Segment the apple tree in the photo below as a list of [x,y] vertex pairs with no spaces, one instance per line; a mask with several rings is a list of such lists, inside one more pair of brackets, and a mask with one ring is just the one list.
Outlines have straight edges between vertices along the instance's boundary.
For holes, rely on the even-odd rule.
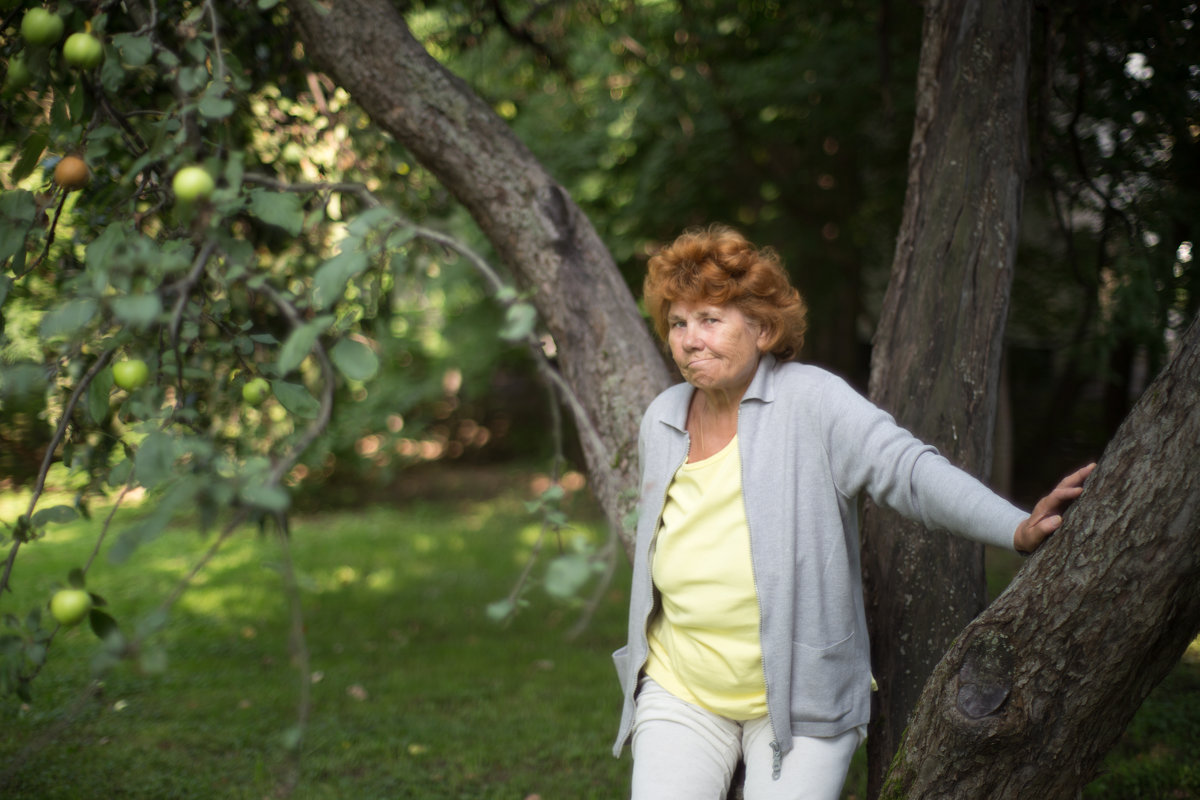
[[[380,466],[481,445],[478,426],[450,424],[426,410],[432,403],[450,409],[465,396],[462,371],[535,354],[558,397],[573,396],[546,356],[533,307],[449,219],[432,228],[427,221],[448,209],[443,191],[396,142],[372,127],[344,91],[304,68],[297,50],[269,48],[285,18],[275,3],[25,3],[4,11],[6,74],[0,237],[0,432],[6,481],[30,486],[28,506],[4,524],[0,596],[21,570],[21,554],[53,526],[90,514],[101,500],[107,505],[95,550],[119,561],[167,530],[176,513],[194,513],[211,536],[189,575],[147,621],[115,621],[106,611],[92,562],[72,570],[54,604],[5,609],[0,651],[0,692],[28,697],[59,621],[88,618],[111,660],[134,655],[149,669],[164,662],[149,637],[189,581],[229,537],[254,525],[284,532],[294,485],[329,473],[342,448],[355,448]],[[130,526],[114,522],[116,511],[131,498],[145,496],[150,510]],[[50,485],[72,489],[72,502],[46,503]],[[473,353],[451,371],[440,354],[451,349]],[[554,493],[539,508],[554,522]],[[474,325],[445,324],[469,312]]]

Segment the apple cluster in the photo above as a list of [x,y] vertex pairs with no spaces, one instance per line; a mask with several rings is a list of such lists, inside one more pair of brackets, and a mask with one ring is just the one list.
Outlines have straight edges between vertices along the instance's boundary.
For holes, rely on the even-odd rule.
[[[31,48],[50,48],[63,39],[65,24],[63,18],[54,12],[42,7],[35,7],[25,12],[19,28],[21,36]],[[104,50],[102,42],[88,30],[72,32],[63,44],[62,51],[63,58],[68,66],[83,71],[94,70],[104,61]],[[17,55],[10,60],[7,67],[4,89],[7,94],[27,87],[33,81],[33,75],[23,55]]]

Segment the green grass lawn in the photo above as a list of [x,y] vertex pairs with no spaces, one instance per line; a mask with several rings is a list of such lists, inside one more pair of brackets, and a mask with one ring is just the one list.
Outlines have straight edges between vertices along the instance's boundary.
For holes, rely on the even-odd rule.
[[[431,798],[618,797],[625,792],[629,764],[608,754],[619,711],[619,695],[609,655],[623,637],[628,569],[624,565],[587,632],[571,642],[564,635],[576,618],[572,609],[534,589],[529,607],[507,628],[487,619],[486,605],[507,595],[539,530],[522,503],[533,494],[515,481],[512,490],[487,500],[421,502],[305,516],[294,523],[292,551],[300,583],[310,659],[311,718],[299,751],[296,798]],[[145,675],[127,662],[105,675],[99,696],[79,703],[99,641],[83,626],[59,634],[27,707],[11,697],[0,701],[0,798],[270,798],[287,779],[293,762],[283,740],[296,723],[300,676],[288,657],[289,619],[277,541],[248,530],[233,539],[176,607],[159,639],[169,658],[165,673]],[[137,551],[127,563],[114,567],[101,558],[89,575],[89,589],[103,595],[123,626],[132,626],[166,595],[200,550],[201,534],[182,528]],[[94,526],[74,522],[22,550],[15,576],[16,594],[4,597],[1,611],[22,613],[45,599],[70,568],[85,561],[94,543]],[[579,531],[598,539],[598,525]],[[71,725],[59,726],[77,705]]]
[[[623,642],[628,568],[625,564],[583,636],[567,640],[576,611],[534,589],[524,612],[507,628],[487,619],[486,605],[507,595],[539,530],[522,503],[534,495],[522,473],[505,473],[497,491],[407,492],[395,501],[296,517],[291,549],[301,590],[310,662],[303,678],[288,654],[289,615],[278,540],[247,529],[232,539],[172,611],[167,626],[150,642],[167,653],[166,671],[144,673],[130,660],[105,673],[98,692],[85,695],[99,642],[85,626],[58,633],[30,704],[0,697],[0,798],[270,798],[295,779],[295,798],[617,798],[627,795],[629,760],[610,756],[620,701],[609,653]],[[1192,754],[1200,743],[1200,670],[1186,662],[1154,693],[1088,797],[1198,797],[1200,778]],[[123,627],[130,630],[167,595],[209,539],[184,526],[141,548],[124,564],[112,565],[101,555],[89,575],[89,588],[105,597]],[[24,615],[90,556],[99,522],[63,525],[21,550],[11,593],[0,599],[0,612]],[[311,715],[295,757],[284,743],[295,725],[302,679],[311,693]],[[862,793],[862,764],[856,763],[845,796]],[[18,496],[0,500],[0,517],[11,520]],[[593,522],[575,531],[600,541],[600,526]],[[579,517],[595,521],[594,509],[577,499]]]

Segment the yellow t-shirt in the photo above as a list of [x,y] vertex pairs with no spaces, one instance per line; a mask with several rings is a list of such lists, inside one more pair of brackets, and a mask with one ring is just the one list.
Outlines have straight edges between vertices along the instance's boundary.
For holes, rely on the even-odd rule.
[[759,608],[751,561],[749,533],[742,494],[740,458],[736,436],[723,450],[704,460],[681,465],[669,487],[651,564],[653,580],[660,596],[660,607],[648,630],[649,654],[645,673],[677,697],[734,720],[748,720],[767,714],[761,644]]

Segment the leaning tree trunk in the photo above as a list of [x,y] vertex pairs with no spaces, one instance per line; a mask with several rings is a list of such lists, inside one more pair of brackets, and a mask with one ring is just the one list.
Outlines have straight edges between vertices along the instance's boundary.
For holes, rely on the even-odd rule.
[[882,791],[887,798],[1076,798],[1151,689],[1170,671],[1200,629],[1200,386],[1200,317],[1184,336],[1174,359],[1147,390],[1115,436],[1057,534],[1026,563],[1003,594],[965,630],[931,675]]
[[[911,145],[907,196],[889,284],[875,338],[870,383],[870,397],[921,438],[936,445],[953,462],[985,480],[990,467],[1000,365],[1027,158],[1025,102],[1030,42],[1030,0],[993,3],[946,0],[927,3],[917,87],[917,115]],[[986,605],[982,545],[937,534],[868,504],[863,525],[863,571],[873,655],[873,669],[880,686],[868,738],[868,795],[874,797],[925,679],[956,634]]]
[[307,54],[356,100],[374,121],[397,138],[466,207],[519,283],[534,290],[534,304],[555,342],[561,372],[585,412],[576,419],[594,493],[631,554],[632,531],[623,524],[635,502],[637,429],[643,409],[669,382],[667,369],[607,248],[581,210],[491,108],[463,82],[434,60],[411,34],[403,18],[388,0],[339,0],[319,6],[311,0],[298,0],[289,4]]

